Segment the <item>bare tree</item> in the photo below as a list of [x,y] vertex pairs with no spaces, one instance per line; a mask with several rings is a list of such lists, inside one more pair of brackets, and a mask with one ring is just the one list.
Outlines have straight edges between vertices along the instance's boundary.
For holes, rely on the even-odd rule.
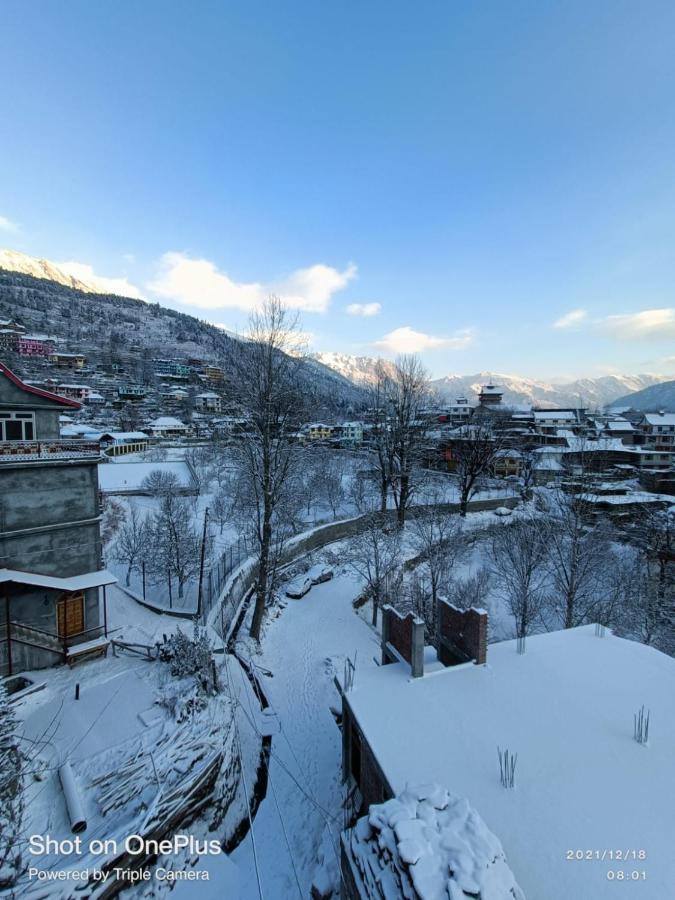
[[365,529],[350,541],[347,561],[350,568],[358,575],[362,577],[365,583],[365,593],[372,603],[372,625],[377,626],[379,608],[387,599],[387,589],[396,572],[400,557],[400,531],[395,528],[388,528],[385,517],[380,513],[373,513],[368,517]]
[[483,480],[489,476],[496,452],[501,447],[493,428],[491,420],[485,419],[479,422],[461,426],[453,432],[454,437],[451,451],[458,482],[460,501],[460,516],[466,516],[469,502],[480,487]]
[[183,599],[185,586],[199,569],[201,545],[201,535],[193,525],[189,505],[185,499],[170,492],[161,497],[160,506],[152,521],[152,538],[153,552],[150,558],[151,569],[157,577],[167,576],[176,578],[178,582],[178,598]]
[[150,530],[148,521],[146,516],[141,516],[136,504],[132,502],[129,511],[129,515],[123,527],[115,544],[113,554],[116,561],[125,564],[127,568],[125,581],[126,587],[130,585],[131,576],[133,571],[139,571],[142,564],[148,557],[150,550]]
[[431,493],[427,495],[424,510],[420,510],[408,526],[412,533],[414,546],[418,555],[417,560],[420,564],[420,574],[423,584],[427,584],[431,615],[434,618],[439,595],[442,591],[442,586],[449,580],[453,568],[465,547],[462,532],[462,523],[459,517],[448,512],[441,504],[441,493],[432,489]]
[[104,546],[108,545],[124,522],[126,517],[124,508],[120,502],[103,494],[102,501],[101,538]]
[[373,420],[370,438],[374,453],[374,479],[377,484],[380,500],[380,512],[386,512],[392,476],[394,465],[394,454],[393,433],[388,406],[389,397],[393,394],[393,381],[390,370],[382,360],[378,360],[375,371],[375,379],[370,392],[371,415]]
[[167,472],[160,469],[154,469],[141,481],[141,489],[154,497],[161,497],[170,494],[176,494],[180,486],[180,482],[177,476],[174,472]]
[[483,566],[474,573],[464,577],[451,579],[444,588],[450,602],[459,609],[465,610],[472,607],[481,608],[488,606],[487,597],[492,581],[492,576],[490,570],[487,566]]
[[325,451],[320,454],[319,460],[320,464],[319,485],[322,497],[328,504],[334,517],[337,517],[340,505],[345,495],[345,489],[344,485],[346,469],[345,457],[340,453],[333,451]]
[[603,601],[603,585],[611,566],[612,552],[609,533],[606,527],[593,524],[589,519],[585,501],[587,496],[580,494],[568,494],[558,490],[553,495],[554,501],[544,526],[547,549],[547,567],[552,591],[551,602],[552,611],[566,629],[594,621]]
[[531,517],[504,524],[494,529],[491,547],[491,569],[497,595],[501,597],[514,618],[517,637],[525,637],[531,632],[534,625],[541,622],[546,600],[546,589],[548,574],[546,567],[547,555],[546,540],[538,519]]
[[297,455],[294,451],[291,435],[297,428],[299,412],[302,406],[302,393],[299,375],[304,362],[299,352],[300,343],[297,319],[291,318],[279,299],[272,296],[250,317],[248,339],[240,345],[235,360],[241,393],[241,402],[250,421],[250,433],[237,446],[236,454],[240,478],[245,484],[248,494],[251,529],[257,547],[258,567],[255,593],[256,597],[250,632],[254,639],[259,640],[264,615],[272,595],[275,568],[274,547],[279,545],[280,534],[274,535],[275,515],[289,489],[290,478]]
[[390,412],[391,441],[392,445],[390,481],[397,511],[398,526],[403,526],[416,486],[415,473],[420,470],[421,454],[427,430],[425,409],[430,399],[429,377],[418,357],[411,355],[400,356],[395,364],[393,376],[389,384],[389,395],[387,399]]
[[230,516],[230,497],[225,489],[222,486],[215,495],[210,510],[214,520],[219,526],[221,536],[223,533],[224,527]]

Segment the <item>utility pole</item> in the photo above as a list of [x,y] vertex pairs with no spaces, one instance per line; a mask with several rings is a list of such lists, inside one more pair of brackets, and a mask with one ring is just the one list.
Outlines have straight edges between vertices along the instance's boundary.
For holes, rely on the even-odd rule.
[[207,526],[209,511],[207,507],[204,516],[204,521],[201,548],[200,561],[199,578],[197,604],[197,610],[196,614],[198,619],[201,617],[202,607],[202,592],[204,568]]

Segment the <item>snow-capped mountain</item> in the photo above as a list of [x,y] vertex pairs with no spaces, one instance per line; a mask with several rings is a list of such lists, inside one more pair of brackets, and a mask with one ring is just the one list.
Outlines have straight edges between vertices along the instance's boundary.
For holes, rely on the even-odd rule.
[[365,356],[353,356],[349,354],[334,352],[318,352],[311,355],[313,359],[336,372],[356,384],[366,386],[375,382],[377,375],[378,366],[384,366],[385,371],[393,369],[393,364],[387,361]]
[[669,412],[675,412],[675,380],[669,380],[646,388],[635,393],[628,394],[617,398],[615,402],[615,406],[630,406],[637,410],[647,412],[655,412],[662,410]]
[[[586,407],[592,409],[606,406],[622,396],[668,380],[673,377],[647,374],[633,375],[614,375],[580,379],[565,383],[558,383],[525,378],[517,375],[489,372],[481,372],[471,375],[448,375],[433,381],[432,386],[442,401],[452,401],[459,397],[466,397],[471,401],[476,399],[482,385],[492,382],[503,388],[505,403],[512,405],[535,405],[545,407]],[[314,353],[315,359],[360,386],[371,384],[375,381],[378,360],[370,357],[331,352]],[[393,365],[385,361],[384,366]]]
[[109,278],[97,275],[90,265],[76,262],[56,263],[45,259],[32,257],[21,252],[9,249],[0,249],[0,269],[11,271],[49,280],[85,293],[107,294],[144,300],[143,292],[125,278]]
[[90,293],[99,291],[96,287],[81,280],[66,272],[56,264],[45,259],[36,258],[10,249],[0,249],[0,268],[50,280],[74,289]]

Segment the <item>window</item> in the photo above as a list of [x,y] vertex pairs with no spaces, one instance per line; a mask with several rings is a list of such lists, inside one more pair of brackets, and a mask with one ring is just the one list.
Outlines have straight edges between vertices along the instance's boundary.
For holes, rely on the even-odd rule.
[[0,411],[0,441],[12,441],[33,440],[35,437],[35,428],[34,413],[30,412],[18,412]]

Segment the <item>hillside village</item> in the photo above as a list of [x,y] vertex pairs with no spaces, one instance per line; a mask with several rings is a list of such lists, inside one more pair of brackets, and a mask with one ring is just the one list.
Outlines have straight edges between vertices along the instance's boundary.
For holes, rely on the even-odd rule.
[[[5,720],[35,745],[36,778],[20,775],[26,802],[8,801],[16,820],[0,874],[26,897],[40,896],[40,883],[32,884],[24,837],[45,817],[61,841],[78,828],[136,830],[149,850],[135,856],[121,845],[101,859],[86,853],[66,865],[88,871],[90,897],[110,895],[152,872],[157,896],[180,880],[204,879],[233,896],[252,897],[259,877],[274,896],[351,897],[475,895],[503,898],[584,896],[589,876],[564,858],[580,848],[631,843],[611,785],[623,783],[644,847],[625,859],[635,880],[650,879],[662,896],[675,875],[667,826],[674,736],[669,706],[675,682],[675,413],[622,406],[547,408],[507,404],[501,384],[486,381],[475,395],[441,401],[413,359],[384,366],[377,379],[329,402],[324,391],[262,420],[235,355],[121,354],[106,359],[94,342],[34,330],[35,321],[15,315],[0,321],[0,552],[5,611],[0,637]],[[269,578],[260,608],[262,558],[256,478],[267,438],[283,462],[280,477]],[[315,363],[277,354],[280,375],[300,400]],[[187,822],[201,852],[152,853],[152,842],[180,834]],[[579,833],[573,810],[596,788],[602,809]],[[585,773],[573,789],[560,776],[562,747]],[[590,881],[594,898],[615,896],[611,881],[596,864]],[[144,759],[156,742],[162,788],[157,792]],[[57,848],[40,863],[48,871],[64,867]],[[649,743],[649,771],[631,760]],[[265,352],[265,340],[245,345],[245,353]],[[218,835],[214,853],[206,850],[210,832]],[[447,722],[462,722],[460,742]],[[114,744],[106,727],[116,721]]]

